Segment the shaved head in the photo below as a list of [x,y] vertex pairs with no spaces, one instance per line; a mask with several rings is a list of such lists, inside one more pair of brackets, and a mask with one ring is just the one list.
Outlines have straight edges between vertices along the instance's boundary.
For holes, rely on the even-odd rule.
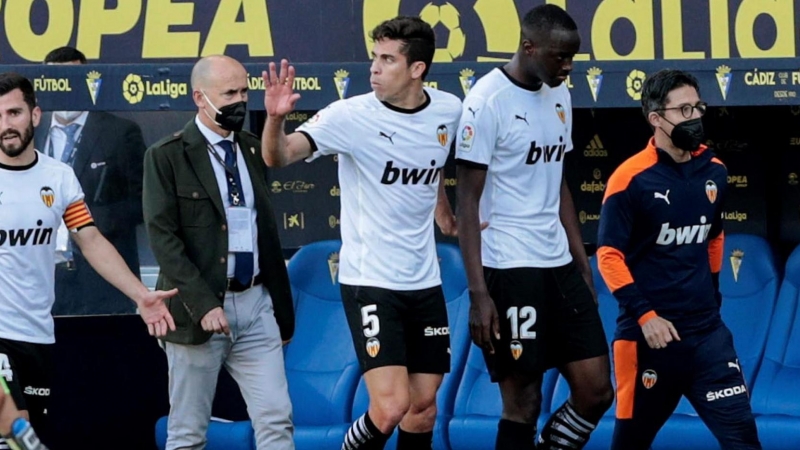
[[246,71],[243,65],[235,59],[222,55],[213,55],[204,57],[197,62],[193,68],[191,75],[191,84],[193,90],[208,89],[212,88],[225,80],[242,76],[246,78]]
[[248,99],[248,80],[246,68],[238,61],[230,57],[222,55],[212,55],[200,59],[194,66],[191,74],[192,96],[195,103],[198,108],[198,117],[205,125],[222,136],[229,132],[222,128],[216,118],[221,109],[228,105],[242,102],[246,103]]

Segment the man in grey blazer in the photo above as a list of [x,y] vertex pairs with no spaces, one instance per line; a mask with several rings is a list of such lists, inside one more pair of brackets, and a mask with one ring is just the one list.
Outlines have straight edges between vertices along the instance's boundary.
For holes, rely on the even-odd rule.
[[266,183],[266,167],[260,155],[260,142],[256,136],[242,129],[246,113],[248,83],[245,68],[236,60],[223,56],[209,56],[198,61],[191,74],[192,94],[199,113],[182,131],[163,139],[148,149],[145,156],[143,199],[144,220],[155,257],[160,267],[157,287],[178,287],[180,293],[168,304],[178,329],[163,338],[168,361],[170,405],[167,450],[205,448],[207,430],[219,369],[224,366],[238,383],[252,421],[259,450],[293,450],[291,407],[284,368],[282,344],[291,338],[294,330],[294,312],[289,282]]

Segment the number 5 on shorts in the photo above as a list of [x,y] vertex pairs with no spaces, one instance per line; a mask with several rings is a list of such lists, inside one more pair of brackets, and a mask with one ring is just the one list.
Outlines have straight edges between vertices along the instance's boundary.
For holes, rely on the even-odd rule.
[[377,336],[380,331],[380,325],[378,316],[374,314],[377,310],[377,305],[373,304],[371,305],[367,305],[361,308],[362,324],[364,328],[363,332],[365,337],[369,338]]
[[[521,339],[536,339],[536,331],[531,331],[537,320],[537,314],[535,308],[531,306],[525,306],[521,308],[515,306],[509,308],[507,311],[507,317],[510,321],[511,325],[512,340]],[[519,326],[519,319],[527,319]]]

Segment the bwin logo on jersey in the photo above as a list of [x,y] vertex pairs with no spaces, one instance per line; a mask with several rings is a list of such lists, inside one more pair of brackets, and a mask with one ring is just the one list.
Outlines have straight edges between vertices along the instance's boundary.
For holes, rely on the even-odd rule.
[[670,245],[674,244],[678,245],[693,244],[691,243],[702,244],[707,238],[711,228],[711,224],[706,224],[706,216],[701,216],[700,220],[702,224],[673,228],[671,229],[668,222],[663,224],[656,242],[659,245]]
[[381,180],[382,184],[390,185],[400,181],[400,183],[405,185],[410,184],[432,184],[438,180],[439,171],[436,167],[436,161],[431,159],[431,168],[427,169],[415,168],[406,168],[394,167],[393,161],[387,161]]
[[9,230],[0,229],[0,247],[7,244],[12,247],[34,245],[49,245],[51,241],[53,233],[53,227],[42,228],[43,220],[38,220],[36,224],[38,228],[16,229],[7,229]]
[[528,165],[534,165],[543,157],[545,163],[549,163],[553,161],[557,162],[561,161],[565,152],[566,144],[563,144],[563,137],[559,137],[559,144],[551,145],[537,146],[536,140],[532,142],[525,163]]

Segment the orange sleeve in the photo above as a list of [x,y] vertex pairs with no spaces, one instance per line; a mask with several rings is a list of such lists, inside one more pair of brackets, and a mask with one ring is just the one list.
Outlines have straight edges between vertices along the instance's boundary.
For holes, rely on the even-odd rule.
[[619,289],[634,282],[633,278],[625,262],[625,257],[621,251],[615,248],[608,246],[604,246],[597,249],[598,267],[603,279],[611,292],[617,291]]
[[85,226],[94,223],[88,207],[83,200],[79,200],[68,206],[63,216],[65,224],[68,230],[78,229]]
[[625,161],[611,176],[605,191],[598,230],[598,243],[597,258],[599,271],[609,289],[627,313],[638,320],[648,320],[655,314],[652,306],[636,285],[631,271],[626,261],[626,251],[630,246],[630,242],[636,210],[639,206],[635,201],[637,187],[633,182],[637,176],[657,163],[658,158],[652,138],[647,148]]
[[723,259],[724,237],[724,231],[709,241],[708,251],[709,255],[709,261],[712,273],[717,273],[721,272]]

